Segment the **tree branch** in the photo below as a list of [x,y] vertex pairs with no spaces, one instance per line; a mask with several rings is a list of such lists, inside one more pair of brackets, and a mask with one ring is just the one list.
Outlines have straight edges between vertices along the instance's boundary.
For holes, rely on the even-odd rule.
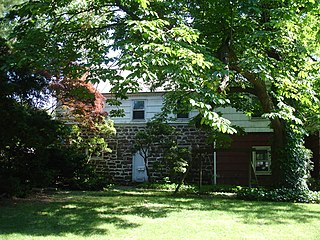
[[[124,25],[123,23],[113,23],[111,24],[105,25],[98,27],[92,27],[85,29],[88,31],[98,31],[105,30],[109,28],[112,28],[117,26]],[[79,30],[69,32],[73,34],[74,34],[83,32],[83,29],[79,29]]]
[[133,20],[140,20],[140,18],[132,11],[127,7],[122,4],[121,1],[122,0],[116,0],[115,2],[117,7],[118,7],[123,11],[129,15]]
[[273,111],[274,107],[274,105],[271,98],[268,93],[267,88],[264,81],[261,80],[258,75],[248,71],[244,71],[242,68],[237,65],[231,65],[231,70],[235,71],[239,73],[249,81],[253,86],[254,91],[256,96],[257,96],[261,103],[263,110],[265,113],[269,113]]
[[244,88],[240,87],[230,87],[229,90],[230,93],[248,93],[253,95],[257,95],[256,90],[253,88],[247,88],[249,87]]

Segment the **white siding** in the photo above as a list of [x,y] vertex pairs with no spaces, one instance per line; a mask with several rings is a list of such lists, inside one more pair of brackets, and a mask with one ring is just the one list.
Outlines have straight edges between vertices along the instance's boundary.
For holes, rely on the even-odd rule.
[[[153,95],[151,93],[147,93],[143,94],[142,93],[138,95],[132,95],[127,99],[122,101],[122,104],[119,109],[124,109],[125,117],[113,117],[115,124],[135,124],[144,123],[152,118],[156,114],[160,112],[161,110],[163,99],[162,94],[157,93]],[[223,117],[231,121],[233,125],[239,126],[245,129],[246,132],[272,132],[269,126],[269,120],[261,118],[256,118],[252,119],[241,112],[236,111],[236,109],[229,107],[225,108],[221,108],[217,109],[217,112],[221,112]],[[145,100],[145,120],[132,120],[133,100]],[[109,106],[107,105],[104,109],[108,112],[113,109],[117,109],[116,107]],[[191,111],[190,116],[191,118],[197,115],[197,111]],[[171,116],[174,117],[174,115]]]
[[268,119],[262,118],[254,118],[252,119],[248,116],[243,113],[238,111],[235,109],[231,107],[227,107],[225,108],[218,108],[217,111],[222,113],[222,116],[232,122],[232,124],[236,125],[245,129],[246,132],[272,132],[272,130],[269,126],[270,122]]
[[[150,120],[155,114],[160,112],[161,110],[163,100],[161,95],[157,95],[153,96],[148,94],[149,95],[141,96],[131,96],[127,99],[125,100],[121,100],[122,104],[120,107],[106,106],[105,109],[108,113],[109,112],[113,109],[123,109],[124,111],[125,116],[123,117],[113,117],[114,122],[123,124],[124,123],[143,123]],[[145,121],[141,120],[132,120],[132,116],[133,102],[135,100],[144,100],[145,102]]]

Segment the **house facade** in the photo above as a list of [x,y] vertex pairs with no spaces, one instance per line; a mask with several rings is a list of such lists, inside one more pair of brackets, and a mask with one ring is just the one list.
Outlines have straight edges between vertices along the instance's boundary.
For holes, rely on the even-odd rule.
[[[192,166],[186,182],[195,183],[249,185],[253,184],[266,185],[272,185],[271,163],[272,164],[271,154],[272,130],[269,126],[269,120],[262,118],[251,118],[231,107],[217,109],[223,116],[231,121],[235,125],[239,126],[244,130],[244,134],[238,135],[230,136],[231,142],[207,144],[207,133],[189,124],[189,120],[197,115],[196,110],[185,114],[171,115],[177,119],[171,123],[176,129],[176,133],[174,137],[179,146],[187,147],[191,150]],[[155,115],[161,111],[163,100],[164,92],[143,92],[135,94],[130,94],[127,99],[122,101],[122,105],[117,108],[106,105],[105,109],[107,113],[114,109],[122,109],[124,113],[123,117],[112,117],[117,131],[116,135],[108,139],[109,146],[113,152],[104,154],[103,157],[96,158],[97,170],[106,174],[116,183],[127,184],[134,182],[144,182],[149,180],[146,171],[144,160],[140,154],[132,152],[132,148],[135,136],[138,131],[143,131],[146,127],[146,123],[152,119]],[[160,181],[167,177],[169,173],[164,160],[163,155],[165,150],[156,145],[148,159],[148,166],[151,177],[153,181]],[[105,94],[107,99],[112,98],[111,95]]]

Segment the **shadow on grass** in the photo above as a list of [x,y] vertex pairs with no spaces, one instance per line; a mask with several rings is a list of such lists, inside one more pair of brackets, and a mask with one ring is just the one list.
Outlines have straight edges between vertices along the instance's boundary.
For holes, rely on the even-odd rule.
[[61,193],[53,195],[49,200],[18,201],[0,205],[0,234],[25,234],[33,236],[51,236],[49,235],[62,236],[68,234],[72,234],[84,236],[95,235],[108,235],[111,228],[126,229],[135,228],[140,226],[139,222],[132,220],[127,220],[132,216],[143,218],[166,218],[171,212],[190,211],[216,211],[218,217],[220,212],[235,215],[242,223],[249,224],[259,224],[263,219],[263,224],[271,224],[306,223],[320,218],[320,206],[311,210],[306,205],[289,203],[253,202],[243,201],[218,197],[174,196],[167,192],[158,192],[127,190],[115,190],[106,192],[81,192]]
[[158,199],[158,203],[170,204],[171,206],[175,206],[178,210],[186,209],[198,211],[216,211],[236,216],[238,220],[245,224],[259,224],[263,223],[265,225],[288,224],[305,223],[311,222],[315,220],[319,221],[320,217],[320,205],[313,205],[315,208],[308,208],[312,205],[281,202],[269,202],[249,201],[219,197],[207,197],[209,196],[195,197],[190,196],[181,198]]

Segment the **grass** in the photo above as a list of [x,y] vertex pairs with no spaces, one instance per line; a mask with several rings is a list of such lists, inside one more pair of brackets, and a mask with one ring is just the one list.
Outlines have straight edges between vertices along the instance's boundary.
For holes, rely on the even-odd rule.
[[68,239],[92,239],[96,240],[117,239],[204,239],[281,239],[319,239],[320,233],[320,205],[314,204],[279,203],[269,202],[252,202],[237,200],[230,197],[212,196],[173,196],[167,191],[123,189],[115,189],[102,192],[60,192],[50,195],[45,195],[23,200],[19,199],[10,201],[0,202],[0,240],[43,239],[53,240]]

